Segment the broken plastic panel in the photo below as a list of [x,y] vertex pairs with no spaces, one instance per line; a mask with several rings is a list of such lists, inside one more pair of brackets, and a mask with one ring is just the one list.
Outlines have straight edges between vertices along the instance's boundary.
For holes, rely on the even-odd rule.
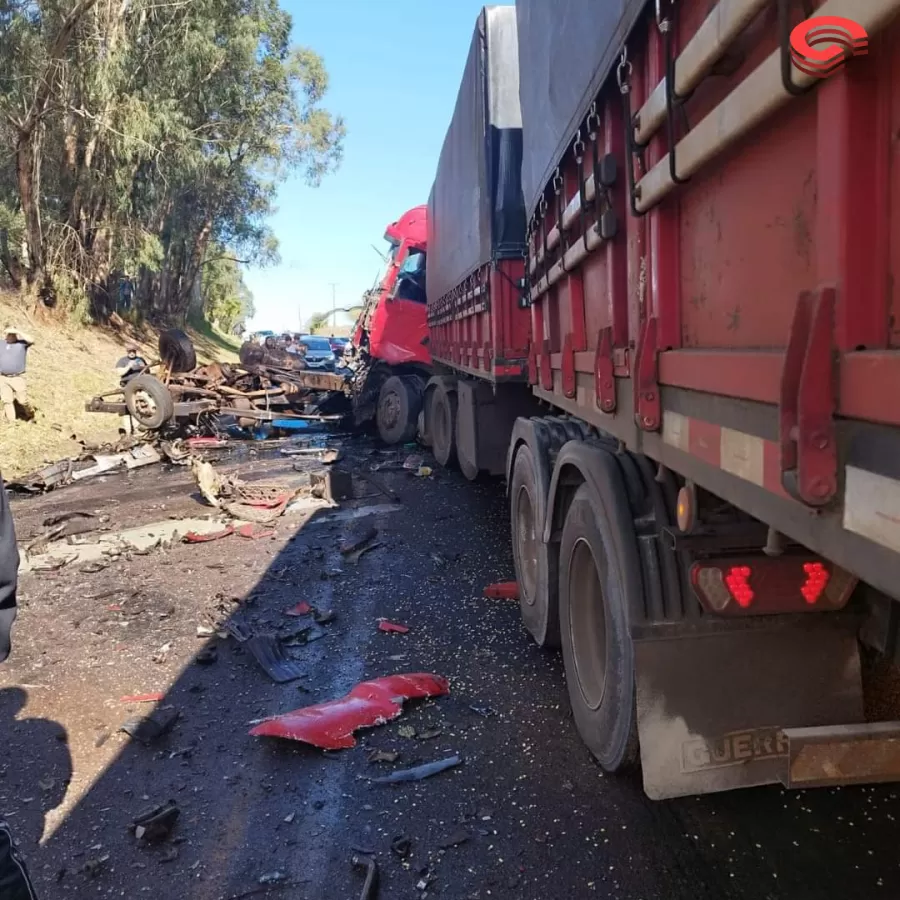
[[383,724],[401,715],[404,700],[424,698],[449,694],[449,683],[446,678],[433,674],[415,673],[390,676],[358,684],[343,698],[303,708],[266,720],[251,730],[250,735],[277,737],[301,741],[325,749],[343,749],[355,746],[354,730]]
[[490,599],[501,599],[518,600],[520,594],[518,582],[513,581],[502,582],[489,585],[484,588],[484,597]]

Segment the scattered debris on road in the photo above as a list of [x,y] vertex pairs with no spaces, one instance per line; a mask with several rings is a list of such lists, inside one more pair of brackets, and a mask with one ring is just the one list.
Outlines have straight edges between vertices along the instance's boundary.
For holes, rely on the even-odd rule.
[[514,581],[502,582],[489,585],[484,588],[484,597],[490,599],[518,600],[520,596],[520,591],[518,583]]
[[150,692],[152,693],[147,693],[124,696],[120,698],[120,702],[125,703],[161,702],[165,698],[165,694],[162,692]]
[[301,678],[306,674],[299,663],[291,659],[285,654],[282,641],[278,637],[271,635],[252,635],[240,643],[241,647],[251,654],[266,674],[276,683],[284,683]]
[[232,535],[235,530],[232,525],[228,525],[225,529],[215,532],[205,534],[201,534],[194,531],[189,531],[183,536],[183,541],[187,543],[206,543],[222,539]]
[[120,729],[134,739],[145,745],[150,745],[170,731],[179,717],[179,711],[174,707],[167,707],[157,710],[146,716],[134,717],[121,724]]
[[131,825],[131,830],[135,837],[148,843],[158,843],[169,837],[180,815],[180,809],[173,800],[165,804],[154,808],[136,818]]
[[343,698],[303,708],[265,720],[250,731],[250,735],[276,737],[301,741],[325,749],[343,749],[355,746],[354,730],[383,724],[398,717],[402,712],[404,700],[441,696],[449,693],[449,682],[440,676],[423,673],[390,676],[359,684]]
[[398,752],[375,749],[369,753],[367,759],[369,763],[396,763],[400,757],[400,753]]
[[308,615],[313,612],[313,608],[306,601],[302,601],[294,606],[285,610],[285,615],[296,617],[300,617]]
[[354,867],[359,868],[364,868],[366,871],[366,878],[360,896],[360,900],[375,900],[378,888],[378,868],[375,860],[372,856],[366,857],[358,856],[354,855],[351,860]]
[[462,760],[459,755],[454,755],[445,759],[425,764],[408,769],[395,771],[388,775],[369,779],[373,784],[389,784],[423,780],[461,764]]

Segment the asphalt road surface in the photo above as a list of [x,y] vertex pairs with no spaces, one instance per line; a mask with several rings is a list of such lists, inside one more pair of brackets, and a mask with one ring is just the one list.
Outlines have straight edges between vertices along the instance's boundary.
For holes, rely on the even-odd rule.
[[[247,897],[344,900],[360,896],[365,873],[350,864],[353,854],[371,853],[378,862],[381,898],[619,898],[633,900],[900,897],[900,804],[895,786],[791,793],[773,787],[659,804],[645,798],[638,777],[604,776],[578,740],[568,709],[560,659],[533,646],[520,624],[516,603],[482,598],[484,585],[512,577],[505,495],[501,483],[470,484],[451,471],[420,478],[399,469],[403,458],[358,442],[345,448],[356,472],[386,465],[378,474],[402,499],[398,505],[357,477],[355,507],[367,508],[381,543],[353,565],[337,549],[348,532],[363,527],[326,512],[279,519],[275,536],[253,541],[236,537],[124,555],[106,568],[73,566],[24,576],[12,658],[0,671],[0,810],[19,835],[41,899],[105,897],[222,900]],[[249,736],[250,724],[270,715],[342,696],[361,680],[401,672],[432,672],[450,679],[451,695],[408,704],[399,719],[357,734],[357,747],[327,754],[299,743]],[[156,467],[65,489],[13,505],[22,542],[32,539],[53,512],[88,510],[108,517],[107,530],[206,513],[185,470]],[[207,634],[235,614],[259,631],[297,628],[283,610],[303,600],[336,614],[320,640],[292,649],[305,677],[275,685],[233,638]],[[117,730],[123,721],[154,706],[121,701],[124,696],[160,691],[181,716],[168,734],[146,747]],[[139,814],[172,800],[181,814],[170,836],[155,846],[137,839],[128,827]],[[256,479],[297,477],[283,456],[243,452],[221,458],[221,464]],[[456,754],[463,764],[416,784],[378,785],[370,777]],[[381,617],[409,626],[408,635],[380,633]],[[400,753],[398,763],[368,762],[373,749]],[[202,666],[196,656],[213,645],[216,661]]]

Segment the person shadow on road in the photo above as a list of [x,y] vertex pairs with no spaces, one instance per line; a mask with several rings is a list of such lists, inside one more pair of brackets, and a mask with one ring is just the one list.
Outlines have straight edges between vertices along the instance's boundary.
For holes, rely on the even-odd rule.
[[0,740],[4,749],[0,759],[0,819],[8,821],[21,852],[27,859],[32,858],[43,835],[48,814],[63,802],[72,776],[72,761],[67,742],[69,737],[62,725],[49,719],[21,716],[28,699],[27,691],[18,687],[0,688]]

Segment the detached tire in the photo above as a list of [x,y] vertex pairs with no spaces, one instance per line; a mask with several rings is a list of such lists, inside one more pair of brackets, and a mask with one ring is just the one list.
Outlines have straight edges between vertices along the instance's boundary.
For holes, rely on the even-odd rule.
[[512,533],[512,545],[516,575],[520,588],[520,610],[525,627],[540,647],[558,648],[560,644],[558,585],[559,579],[557,557],[542,540],[541,532],[545,516],[547,498],[538,487],[534,455],[528,444],[522,444],[517,451],[510,481],[510,514]]
[[428,428],[432,446],[432,451],[437,462],[444,467],[452,465],[456,458],[456,443],[457,397],[455,391],[450,390],[443,384],[439,383],[435,386],[430,406],[431,416]]
[[197,360],[195,348],[191,340],[185,332],[179,329],[170,329],[161,333],[159,339],[159,347],[160,359],[169,366],[171,373],[183,373],[193,371],[197,366]]
[[575,723],[581,738],[604,769],[612,773],[634,766],[639,758],[635,708],[634,646],[629,632],[627,608],[630,590],[642,590],[633,527],[617,463],[606,453],[601,454],[605,480],[600,486],[601,497],[587,483],[578,488],[567,513],[561,540],[559,562],[559,593],[561,638],[567,685]]
[[422,393],[420,380],[413,377],[405,377],[391,376],[385,381],[380,390],[376,412],[376,424],[379,436],[385,444],[394,445],[408,442],[414,439],[417,433],[419,413],[422,407]]
[[144,429],[155,430],[160,428],[174,417],[174,401],[166,385],[152,375],[140,375],[128,382],[124,389],[124,398],[129,414]]

